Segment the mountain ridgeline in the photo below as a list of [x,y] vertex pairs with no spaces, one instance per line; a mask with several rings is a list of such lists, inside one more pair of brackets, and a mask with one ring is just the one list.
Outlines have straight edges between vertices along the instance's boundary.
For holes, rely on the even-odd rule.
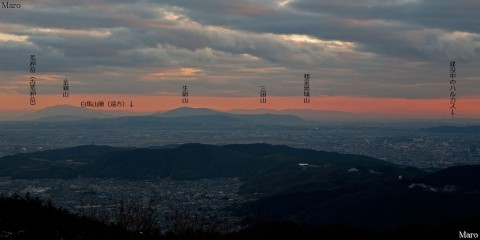
[[[31,179],[40,178],[70,178],[85,177],[131,179],[156,178],[169,178],[181,180],[188,179],[238,177],[248,180],[242,191],[249,192],[270,192],[279,188],[278,181],[284,181],[289,183],[280,185],[283,191],[288,186],[295,190],[295,185],[306,185],[302,182],[308,180],[311,188],[335,188],[340,185],[349,183],[353,175],[349,170],[358,170],[361,179],[369,180],[381,178],[387,178],[396,179],[399,175],[410,176],[421,176],[423,172],[413,168],[402,167],[380,160],[364,156],[342,154],[264,144],[232,145],[221,146],[198,144],[186,144],[178,147],[161,149],[141,148],[134,149],[89,145],[70,148],[29,153],[7,156],[0,158],[0,176]],[[263,185],[254,184],[248,185],[249,181],[255,182],[262,181]],[[339,182],[334,179],[345,179]],[[357,184],[359,179],[354,177]],[[303,166],[298,164],[309,164]]]
[[163,123],[189,123],[214,124],[260,124],[297,125],[309,123],[302,118],[292,114],[275,113],[277,114],[267,113],[249,114],[231,113],[213,110],[205,108],[194,108],[184,107],[175,109],[165,112],[151,114],[151,113],[136,114],[133,112],[122,112],[114,113],[107,111],[103,111],[86,109],[65,105],[50,107],[23,116],[20,120],[27,121],[32,120],[43,123],[68,123],[69,125],[92,124],[102,124],[103,120],[108,118],[111,124],[127,124],[152,123],[156,124]]
[[472,166],[464,167],[456,167],[429,174],[417,168],[396,165],[385,161],[365,156],[293,148],[280,145],[258,144],[238,144],[219,146],[193,143],[162,148],[119,148],[107,146],[88,145],[68,148],[12,155],[0,158],[0,176],[25,179],[56,178],[64,179],[82,177],[127,179],[136,180],[148,178],[169,178],[179,180],[190,180],[216,178],[239,177],[246,181],[241,191],[248,193],[259,192],[286,192],[307,191],[319,189],[328,190],[347,186],[362,185],[368,182],[389,181],[397,181],[399,177],[406,181],[414,181],[418,179],[434,185],[458,185],[468,187],[478,187],[477,181],[470,181],[480,170]]

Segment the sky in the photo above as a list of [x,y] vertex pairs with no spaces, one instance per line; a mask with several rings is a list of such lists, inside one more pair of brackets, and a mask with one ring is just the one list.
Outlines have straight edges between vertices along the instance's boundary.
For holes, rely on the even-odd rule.
[[[457,92],[456,113],[460,116],[480,116],[480,24],[480,0],[334,0],[198,0],[130,1],[96,0],[17,0],[8,2],[21,4],[21,8],[0,8],[0,102],[0,109],[38,109],[59,104],[69,104],[80,107],[82,101],[134,101],[133,111],[152,111],[170,109],[181,106],[182,85],[189,85],[189,106],[213,108],[222,110],[266,108],[277,109],[310,109],[358,112],[397,113],[412,115],[450,116],[450,91],[449,62],[455,59],[457,67]],[[311,104],[303,104],[303,77],[306,72],[310,74]],[[29,104],[29,78],[36,77],[37,103],[34,107]],[[268,99],[266,104],[259,104],[260,86],[266,86]],[[62,85],[65,78],[69,80],[70,98],[62,98]],[[30,54],[36,54],[36,73],[29,72]]]

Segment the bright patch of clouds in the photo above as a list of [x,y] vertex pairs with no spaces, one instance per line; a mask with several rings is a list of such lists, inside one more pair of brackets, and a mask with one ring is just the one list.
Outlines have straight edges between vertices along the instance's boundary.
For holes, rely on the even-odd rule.
[[87,36],[99,38],[106,38],[112,35],[111,31],[105,30],[84,30],[70,29],[50,28],[36,28],[31,30],[34,32],[40,33],[55,34],[62,36]]
[[178,69],[167,69],[160,72],[156,72],[147,74],[141,77],[141,80],[172,80],[177,79],[190,80],[194,80],[198,76],[204,75],[204,71],[203,69],[195,68],[182,68]]
[[284,7],[290,3],[292,1],[288,0],[279,0],[278,3],[279,6]]
[[27,36],[24,36],[11,34],[1,33],[0,31],[0,42],[16,41],[17,42],[25,42],[27,38]]
[[321,39],[306,35],[291,34],[289,35],[280,35],[281,38],[285,40],[290,41],[301,44],[318,44],[323,46],[329,49],[344,50],[350,50],[355,47],[355,44],[351,42],[335,40],[328,41],[326,40],[321,40]]

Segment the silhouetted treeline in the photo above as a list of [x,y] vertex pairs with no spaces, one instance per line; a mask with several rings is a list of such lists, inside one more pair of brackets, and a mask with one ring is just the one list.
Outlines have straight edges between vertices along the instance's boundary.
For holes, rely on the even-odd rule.
[[24,196],[15,195],[10,197],[0,197],[0,239],[106,239],[136,239],[134,234],[130,233],[123,227],[112,225],[107,225],[98,221],[72,214],[65,209],[54,207],[51,202],[41,200],[28,195]]
[[[176,231],[169,231],[163,234],[158,229],[154,229],[149,210],[129,209],[132,205],[126,204],[118,207],[125,209],[117,211],[119,219],[125,219],[118,224],[111,224],[69,213],[64,209],[54,207],[50,202],[28,196],[21,196],[15,195],[11,197],[0,197],[0,239],[133,239],[195,239],[199,240],[206,239],[232,240],[249,239],[367,239],[458,239],[459,231],[476,232],[480,227],[480,216],[435,226],[408,226],[397,229],[381,230],[362,229],[344,225],[329,225],[318,228],[291,222],[258,222],[240,231],[227,233],[215,229],[205,230],[191,228],[195,219],[189,212],[183,212],[179,210],[177,222],[171,224],[179,224]],[[138,231],[142,228],[146,231]]]

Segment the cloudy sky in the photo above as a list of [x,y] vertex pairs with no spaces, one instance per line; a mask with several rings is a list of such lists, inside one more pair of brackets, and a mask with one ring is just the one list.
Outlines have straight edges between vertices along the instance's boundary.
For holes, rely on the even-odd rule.
[[[363,112],[402,112],[412,114],[420,112],[448,116],[450,88],[449,77],[449,60],[455,60],[457,65],[457,113],[465,115],[480,115],[480,13],[480,1],[472,0],[290,0],[167,0],[163,1],[63,0],[17,0],[8,2],[22,4],[20,9],[0,9],[0,99],[11,103],[0,108],[36,108],[65,103],[77,106],[84,100],[104,100],[115,99],[135,102],[135,109],[153,111],[181,106],[180,94],[182,85],[189,85],[191,106],[224,109],[251,108],[303,108]],[[29,106],[29,54],[36,54],[37,106]],[[311,73],[312,104],[303,104],[303,73]],[[266,85],[270,101],[263,105],[258,103],[260,85]],[[61,98],[63,78],[70,80],[71,98]]]

